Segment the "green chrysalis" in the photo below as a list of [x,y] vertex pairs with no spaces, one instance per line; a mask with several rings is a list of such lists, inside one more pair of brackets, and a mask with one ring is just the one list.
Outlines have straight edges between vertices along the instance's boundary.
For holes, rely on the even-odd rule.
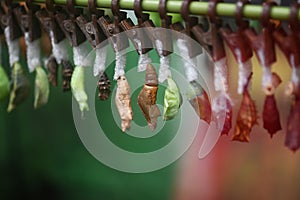
[[44,105],[48,102],[49,92],[49,84],[47,75],[43,69],[39,66],[37,66],[35,70],[36,72],[35,82],[34,99],[34,108],[36,109],[43,105]]
[[88,111],[89,109],[87,102],[87,100],[88,98],[84,88],[84,67],[80,66],[76,66],[73,72],[73,74],[71,80],[71,85],[72,93],[74,97],[78,103],[81,111]]
[[9,93],[10,85],[8,77],[5,71],[1,65],[0,66],[0,101],[1,101],[7,97]]
[[173,79],[169,77],[167,80],[168,82],[168,86],[166,90],[165,89],[164,102],[164,118],[165,120],[169,120],[174,118],[178,112],[182,102],[182,98],[178,88],[176,84]]
[[11,89],[9,103],[7,111],[10,112],[19,104],[25,100],[28,96],[30,91],[30,86],[28,78],[26,77],[22,68],[19,62],[15,62],[12,68],[11,79]]

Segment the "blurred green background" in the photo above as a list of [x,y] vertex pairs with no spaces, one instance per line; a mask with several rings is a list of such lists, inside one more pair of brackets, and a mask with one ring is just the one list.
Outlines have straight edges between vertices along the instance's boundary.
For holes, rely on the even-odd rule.
[[[34,73],[29,74],[23,56],[21,60],[32,87],[30,97],[9,115],[6,111],[8,101],[1,102],[0,109],[0,199],[117,199],[130,200],[137,199],[168,199],[172,185],[174,165],[158,171],[145,174],[130,174],[117,171],[102,164],[89,154],[81,142],[74,125],[72,113],[72,99],[71,92],[62,92],[61,84],[57,87],[51,87],[50,97],[47,105],[37,110],[33,110],[33,103]],[[124,148],[135,151],[147,151],[152,148],[159,148],[173,137],[170,128],[162,132],[170,134],[160,134],[145,141],[138,139],[132,142],[132,138],[121,132],[113,120],[110,108],[111,98],[106,102],[102,102],[96,99],[96,109],[101,110],[101,114],[97,113],[101,124],[112,133],[109,138]],[[146,126],[146,122],[143,118],[135,100],[133,104],[135,114],[139,124]],[[128,66],[135,66],[138,58],[135,51],[128,55]],[[2,54],[5,68],[9,75],[7,53]],[[114,62],[107,70],[109,77],[112,77]],[[159,93],[161,104],[163,100],[163,89]],[[111,80],[113,89],[116,82]],[[61,74],[59,74],[59,82],[61,83]],[[2,52],[6,52],[5,45]],[[134,95],[137,96],[137,90]]]

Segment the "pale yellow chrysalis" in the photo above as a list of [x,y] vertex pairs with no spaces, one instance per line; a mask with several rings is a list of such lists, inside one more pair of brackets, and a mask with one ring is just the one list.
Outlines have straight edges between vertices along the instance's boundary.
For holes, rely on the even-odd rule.
[[45,71],[39,66],[38,65],[35,69],[36,73],[35,81],[34,98],[34,108],[36,109],[44,105],[48,102],[49,94],[49,83],[47,75]]
[[11,89],[9,103],[7,110],[9,112],[11,112],[16,106],[22,102],[28,97],[30,90],[30,86],[28,78],[26,77],[22,68],[22,67],[19,62],[15,62],[12,68],[11,77]]
[[72,93],[77,102],[78,102],[81,112],[88,111],[89,109],[88,102],[87,104],[88,97],[85,91],[84,80],[84,67],[80,66],[75,66],[72,76],[71,81],[71,87]]

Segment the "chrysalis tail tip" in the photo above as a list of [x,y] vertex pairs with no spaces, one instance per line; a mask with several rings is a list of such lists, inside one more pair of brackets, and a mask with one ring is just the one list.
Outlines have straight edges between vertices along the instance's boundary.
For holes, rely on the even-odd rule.
[[153,132],[156,128],[156,123],[152,122],[150,123],[148,123],[148,125],[151,131]]
[[15,107],[14,105],[9,105],[7,109],[8,114],[9,113],[13,111]]

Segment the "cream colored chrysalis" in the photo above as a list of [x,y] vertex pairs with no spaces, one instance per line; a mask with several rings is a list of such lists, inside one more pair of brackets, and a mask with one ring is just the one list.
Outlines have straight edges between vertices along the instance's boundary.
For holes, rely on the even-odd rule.
[[35,69],[36,73],[35,83],[34,96],[34,108],[36,109],[40,107],[48,102],[49,94],[49,84],[47,75],[45,71],[39,66],[38,65]]
[[88,97],[85,91],[84,78],[84,67],[80,66],[76,66],[73,72],[73,74],[71,80],[71,87],[72,93],[77,102],[78,102],[80,110],[82,112],[82,116],[84,111],[88,111],[89,109],[88,102],[87,104]]
[[124,132],[130,128],[130,124],[132,119],[133,119],[133,115],[132,110],[130,96],[130,87],[126,78],[124,75],[121,75],[117,80],[117,85],[115,101],[117,109],[119,113],[121,120],[121,127],[123,132]]

